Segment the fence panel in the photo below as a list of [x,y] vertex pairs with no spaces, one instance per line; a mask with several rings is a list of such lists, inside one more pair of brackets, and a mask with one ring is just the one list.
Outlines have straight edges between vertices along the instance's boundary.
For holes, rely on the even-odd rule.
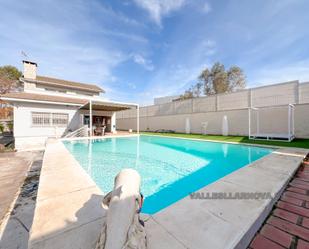
[[125,118],[130,118],[130,110],[126,110],[122,111],[122,117]]
[[159,114],[159,105],[151,105],[153,106],[148,106],[147,109],[147,116],[155,116]]
[[228,110],[239,109],[248,108],[249,106],[249,90],[243,90],[245,91],[240,91],[232,93],[223,94],[217,95],[217,106],[218,110]]
[[194,113],[205,112],[209,112],[216,111],[216,96],[208,96],[210,97],[205,97],[197,98],[193,99],[193,111]]
[[169,102],[171,103],[167,103],[159,105],[159,115],[171,115],[175,113],[174,108],[175,104],[174,106],[174,102]]
[[281,84],[256,88],[251,90],[252,107],[258,107],[273,106],[280,105],[293,104],[297,102],[297,96],[296,94],[298,90],[298,81],[292,81],[294,82],[290,82]]
[[116,119],[122,119],[123,117],[123,111],[120,111],[116,112]]
[[147,107],[140,107],[139,109],[139,113],[140,117],[147,117]]
[[177,101],[174,102],[175,106],[175,114],[181,114],[192,113],[192,99],[187,99],[189,100]]
[[309,82],[307,82],[305,83],[299,84],[299,103],[309,103]]

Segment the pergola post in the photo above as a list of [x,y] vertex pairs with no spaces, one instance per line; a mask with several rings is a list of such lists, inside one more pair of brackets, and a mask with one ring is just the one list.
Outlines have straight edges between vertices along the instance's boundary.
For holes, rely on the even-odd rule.
[[259,114],[260,110],[261,109],[257,109],[257,133],[259,136],[260,132],[260,114],[259,116],[260,112]]
[[249,132],[248,130],[249,135],[249,139],[251,139],[251,109],[249,106],[248,111],[249,125],[248,123],[249,127]]
[[93,130],[92,125],[93,127],[92,120],[92,100],[90,100],[89,103],[89,119],[90,133],[90,137],[94,136],[93,135]]
[[139,134],[139,124],[140,126],[139,121],[139,115],[140,117],[139,112],[139,105],[137,105],[137,134]]

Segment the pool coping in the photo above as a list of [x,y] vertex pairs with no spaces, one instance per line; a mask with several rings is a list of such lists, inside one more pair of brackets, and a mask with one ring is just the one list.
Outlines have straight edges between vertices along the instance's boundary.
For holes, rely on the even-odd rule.
[[[148,236],[148,245],[150,249],[166,248],[245,248],[271,210],[289,180],[297,169],[301,161],[309,150],[285,147],[275,150],[270,154],[234,172],[199,190],[203,192],[220,192],[228,190],[232,192],[243,192],[244,188],[253,191],[261,189],[270,191],[273,195],[273,199],[263,201],[241,200],[191,200],[189,196],[182,199],[153,215],[142,215]],[[103,193],[64,145],[61,140],[52,140],[47,143],[44,156],[33,224],[30,232],[29,247],[33,249],[40,248],[59,248],[93,248],[103,222],[106,213],[101,204]],[[253,182],[257,183],[256,174],[265,180],[257,187],[252,187]],[[138,136],[138,134],[122,135],[111,137],[119,137]],[[247,180],[247,184],[239,184],[239,178]],[[110,137],[93,137],[92,139],[102,139]],[[203,139],[189,139],[193,140],[206,141]],[[68,140],[82,140],[80,138]],[[63,205],[67,200],[71,202]],[[236,143],[243,145],[247,145],[242,143]]]
[[169,138],[175,138],[179,139],[192,140],[210,142],[221,143],[232,144],[249,146],[256,147],[261,147],[277,149],[284,148],[292,148],[301,149],[305,149],[307,148],[293,147],[284,146],[272,145],[257,144],[247,143],[237,142],[227,141],[223,141],[207,139],[199,138],[189,138],[174,136],[165,135],[147,134],[140,134],[138,135],[149,136],[153,136]]
[[63,141],[71,141],[88,140],[100,140],[110,138],[128,137],[135,137],[141,135],[139,134],[129,134],[123,135],[125,134],[119,135],[115,134],[113,135],[97,136],[85,137],[81,137],[65,138],[61,138],[58,140]]

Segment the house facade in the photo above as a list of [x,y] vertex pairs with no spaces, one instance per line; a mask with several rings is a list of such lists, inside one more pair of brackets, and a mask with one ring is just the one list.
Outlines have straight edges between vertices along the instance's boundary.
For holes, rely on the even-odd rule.
[[23,61],[23,76],[20,80],[22,85],[21,91],[8,93],[1,96],[1,100],[8,102],[14,107],[14,127],[15,149],[20,150],[41,147],[45,145],[46,139],[51,137],[56,138],[62,137],[88,125],[90,136],[94,135],[97,127],[104,127],[105,132],[117,133],[116,114],[117,111],[129,109],[136,109],[138,112],[138,105],[131,103],[114,102],[106,99],[99,95],[104,93],[104,90],[95,85],[64,80],[37,75],[37,64],[30,61]]

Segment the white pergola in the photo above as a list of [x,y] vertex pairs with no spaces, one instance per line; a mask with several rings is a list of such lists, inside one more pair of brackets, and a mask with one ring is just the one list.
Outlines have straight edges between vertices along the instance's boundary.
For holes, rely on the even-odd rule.
[[[89,100],[86,104],[81,107],[80,109],[84,109],[89,110],[89,122],[90,136],[93,136],[93,121],[92,123],[93,110],[108,111],[114,112],[131,109],[136,109],[137,113],[137,127],[136,132],[139,133],[139,125],[140,127],[139,120],[139,105],[137,104],[132,103],[114,102],[110,101],[94,100]],[[115,114],[111,117],[115,119]]]
[[[289,104],[285,106],[272,106],[264,107],[260,108],[254,107],[249,108],[249,114],[248,112],[249,122],[249,139],[265,140],[284,141],[288,141],[288,142],[292,141],[295,137],[294,120],[294,106],[293,104]],[[261,109],[265,109],[274,110],[274,111],[273,115],[276,115],[275,110],[277,108],[288,108],[287,111],[287,115],[286,120],[287,124],[287,128],[286,132],[265,132],[262,126],[262,128],[261,129],[260,112]],[[253,114],[255,114],[256,122],[252,122]],[[255,125],[255,129],[253,132],[252,126]],[[276,120],[276,117],[273,117],[274,120]]]

